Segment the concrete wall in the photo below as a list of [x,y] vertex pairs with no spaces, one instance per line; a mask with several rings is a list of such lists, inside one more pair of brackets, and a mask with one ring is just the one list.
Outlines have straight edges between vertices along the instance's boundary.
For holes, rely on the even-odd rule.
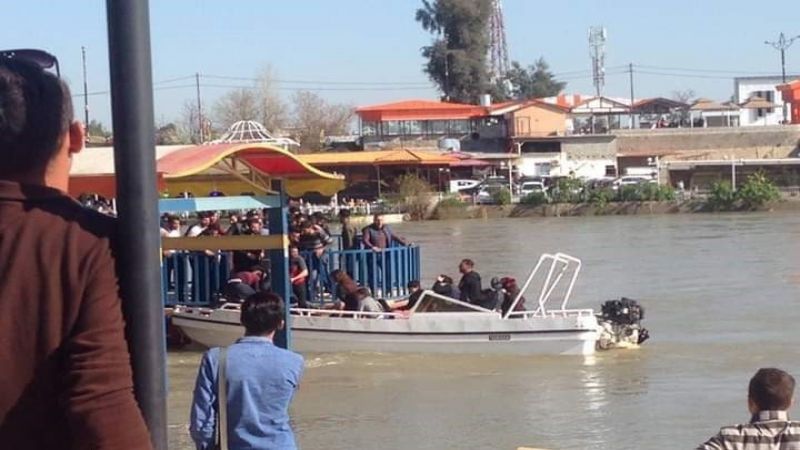
[[781,158],[797,156],[800,139],[800,126],[774,126],[770,127],[750,127],[715,129],[701,129],[615,130],[617,147],[622,156],[651,155],[660,154],[664,160],[711,159],[742,158]]

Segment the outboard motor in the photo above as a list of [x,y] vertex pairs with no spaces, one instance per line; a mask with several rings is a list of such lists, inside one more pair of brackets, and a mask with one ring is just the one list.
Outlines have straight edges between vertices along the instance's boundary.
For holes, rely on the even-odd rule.
[[628,348],[640,345],[649,338],[649,331],[641,326],[641,322],[644,318],[644,308],[635,300],[623,297],[618,300],[609,300],[602,304],[601,312],[598,316],[598,322],[601,328],[597,346],[598,350],[604,350],[616,348]]

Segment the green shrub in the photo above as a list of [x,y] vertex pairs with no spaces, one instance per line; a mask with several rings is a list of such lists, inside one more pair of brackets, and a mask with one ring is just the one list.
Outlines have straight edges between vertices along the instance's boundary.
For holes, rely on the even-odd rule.
[[512,201],[512,197],[511,192],[506,188],[504,187],[492,193],[492,199],[495,204],[502,205],[509,205]]
[[619,201],[641,201],[642,197],[641,198],[642,193],[638,185],[624,185],[619,187],[618,196]]
[[397,179],[397,192],[398,202],[402,211],[409,214],[413,220],[419,220],[423,219],[427,211],[432,193],[431,186],[424,180],[413,174],[405,174]]
[[584,186],[583,182],[576,178],[564,178],[559,180],[552,192],[552,199],[553,203],[580,203],[582,200],[582,194]]
[[728,211],[734,209],[737,200],[736,195],[729,181],[724,180],[722,181],[717,181],[712,184],[711,190],[706,201],[707,207],[714,211]]
[[671,201],[675,199],[675,189],[668,185],[659,185],[654,183],[645,182],[636,184],[638,201]]
[[546,193],[540,191],[536,191],[528,194],[519,200],[521,204],[533,206],[539,206],[548,202],[548,198]]
[[607,206],[609,202],[613,201],[615,196],[615,192],[608,188],[598,188],[596,189],[592,189],[588,194],[588,203],[595,207],[599,209],[603,209]]
[[464,208],[468,206],[467,202],[463,202],[460,198],[454,197],[448,197],[443,199],[438,203],[437,208]]
[[736,193],[736,199],[741,203],[741,208],[749,210],[757,209],[764,206],[767,203],[780,199],[780,192],[773,182],[761,171],[749,176],[746,181]]

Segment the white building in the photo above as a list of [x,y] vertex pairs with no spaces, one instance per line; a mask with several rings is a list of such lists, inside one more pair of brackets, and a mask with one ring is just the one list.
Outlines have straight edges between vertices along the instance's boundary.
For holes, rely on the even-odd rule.
[[[779,125],[784,119],[783,107],[789,109],[782,103],[780,94],[775,87],[783,83],[780,75],[774,76],[754,76],[734,78],[734,91],[735,103],[740,105],[746,102],[752,97],[759,97],[770,103],[783,106],[774,108],[740,109],[739,114],[739,126],[750,126]],[[798,75],[787,75],[787,80],[800,78]]]
[[615,136],[611,135],[588,135],[578,136],[529,139],[519,143],[520,156],[516,163],[521,176],[573,176],[586,179],[594,179],[617,175],[617,150]]

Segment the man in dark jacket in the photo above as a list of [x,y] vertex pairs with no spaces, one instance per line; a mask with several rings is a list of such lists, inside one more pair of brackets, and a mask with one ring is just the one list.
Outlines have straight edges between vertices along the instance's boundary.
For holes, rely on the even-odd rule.
[[480,305],[483,299],[481,284],[481,277],[474,269],[474,262],[470,259],[463,259],[459,265],[459,272],[462,273],[462,277],[459,283],[460,300],[468,303]]
[[[71,96],[66,85],[54,75],[46,72],[40,63],[21,54],[0,52],[0,275],[0,367],[0,447],[11,449],[151,449],[148,432],[133,395],[132,375],[111,245],[117,228],[113,219],[84,208],[66,195],[72,156],[84,147],[83,125],[73,121]],[[43,52],[38,56],[53,58]]]

